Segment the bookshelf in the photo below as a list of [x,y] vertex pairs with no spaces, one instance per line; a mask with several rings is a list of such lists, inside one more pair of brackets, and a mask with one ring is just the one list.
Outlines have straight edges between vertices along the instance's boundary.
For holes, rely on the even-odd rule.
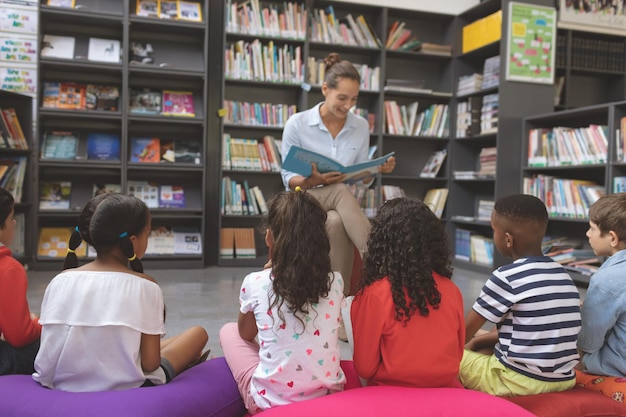
[[[497,149],[495,176],[479,176],[475,178],[455,177],[452,171],[449,183],[450,193],[447,211],[449,239],[453,247],[452,254],[460,252],[455,241],[459,234],[468,233],[474,235],[483,242],[489,242],[492,232],[489,219],[478,219],[480,201],[494,201],[501,197],[517,192],[521,170],[522,134],[521,128],[524,117],[553,110],[553,86],[509,81],[505,78],[506,62],[499,58],[499,86],[461,95],[455,94],[453,103],[456,111],[458,103],[471,102],[473,110],[471,134],[462,137],[457,133],[451,143],[450,161],[453,171],[479,171],[481,149],[492,147]],[[486,0],[458,15],[455,33],[455,48],[454,81],[458,81],[459,77],[483,72],[485,60],[495,56],[507,56],[508,9],[511,2],[507,0]],[[501,34],[500,40],[489,42],[469,51],[463,52],[463,27],[492,15],[502,10],[499,30]],[[470,269],[487,273],[496,267],[511,262],[499,255],[494,247],[492,262],[470,262],[460,253],[455,259],[455,264]],[[481,116],[483,103],[493,94],[498,94],[496,129],[480,129]],[[537,0],[524,3],[552,7],[552,2]]]
[[[170,19],[138,15],[136,1],[115,0],[106,2],[94,0],[77,0],[74,9],[40,5],[40,41],[46,35],[74,37],[73,59],[44,56],[39,60],[39,105],[37,142],[34,149],[35,155],[40,155],[35,172],[34,199],[38,199],[43,181],[71,181],[70,209],[40,210],[36,206],[32,248],[37,249],[37,231],[43,227],[72,227],[83,205],[93,196],[95,183],[117,185],[122,192],[133,192],[133,182],[149,182],[161,185],[183,186],[185,205],[177,208],[151,207],[153,227],[181,228],[199,231],[203,244],[207,241],[205,233],[207,174],[207,152],[205,141],[207,136],[208,60],[208,1],[197,1],[204,21]],[[93,109],[69,109],[44,106],[45,85],[51,82],[70,82],[115,87],[118,91],[117,106]],[[163,90],[192,92],[193,114],[168,116],[160,113],[136,112],[138,92],[153,91],[160,99]],[[73,132],[78,139],[77,157],[68,159],[40,158],[46,138],[49,132]],[[134,138],[158,138],[161,148],[174,146],[174,162],[145,163],[132,161]],[[147,267],[202,267],[205,263],[203,251],[197,254],[184,253],[148,254],[143,258]],[[118,138],[119,145],[104,151],[110,157],[100,160],[93,156],[88,137],[93,134],[108,135]],[[104,39],[111,48],[121,52],[120,57],[93,57],[95,48],[90,48],[90,38]],[[34,266],[39,269],[60,269],[63,260],[35,256]],[[102,146],[103,141],[94,141]]]
[[[25,174],[21,186],[21,197],[12,192],[16,200],[15,205],[15,213],[18,220],[15,238],[12,247],[15,258],[24,264],[32,262],[32,249],[33,187],[33,180],[32,175],[34,163],[33,154],[33,119],[32,115],[33,107],[33,99],[29,96],[7,91],[0,90],[0,109],[14,109],[28,146],[28,149],[7,148],[7,147],[0,148],[0,161],[14,161],[19,158],[26,160]],[[17,246],[22,247],[23,252],[16,251]]]
[[[617,192],[613,187],[615,178],[626,175],[626,165],[619,148],[624,149],[624,141],[622,120],[626,115],[626,102],[622,101],[578,108],[524,118],[524,145],[521,187],[532,178],[546,176],[569,180],[588,181],[598,184],[601,191],[605,193]],[[604,133],[607,144],[606,163],[584,164],[576,162],[567,165],[545,166],[536,166],[528,152],[530,133],[536,129],[545,129],[549,131],[556,127],[584,129],[591,125],[605,126]],[[582,197],[583,206],[593,203],[593,199],[586,202],[587,197],[580,188],[561,189],[557,188],[552,191],[551,201],[539,192],[532,192],[547,201],[549,207],[563,196],[565,212],[553,208],[550,218],[547,235],[552,236],[563,236],[579,242],[584,250],[589,248],[585,234],[588,228],[588,219],[586,210],[581,214],[576,214],[575,203]],[[589,276],[573,273],[572,276],[579,282],[588,283]],[[591,141],[589,136],[584,137]]]
[[555,101],[555,110],[560,110],[593,105],[623,100],[626,96],[626,80],[624,58],[626,47],[626,42],[623,36],[594,33],[560,28],[558,30],[555,81],[562,80],[558,102]]

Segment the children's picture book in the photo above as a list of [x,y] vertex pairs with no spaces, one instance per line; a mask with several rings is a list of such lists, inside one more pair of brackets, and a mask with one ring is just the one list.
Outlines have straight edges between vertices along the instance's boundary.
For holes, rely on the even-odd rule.
[[201,144],[199,140],[189,139],[182,139],[176,141],[174,149],[174,155],[176,163],[185,163],[190,164],[201,165]]
[[120,135],[112,133],[98,133],[94,132],[87,135],[87,159],[90,160],[116,161],[120,161]]
[[147,43],[131,42],[130,53],[130,58],[129,63],[135,65],[139,64],[143,65],[150,64],[154,64],[154,50],[151,44]]
[[134,196],[138,198],[144,202],[149,208],[159,208],[159,187],[155,184],[150,182],[144,181],[127,181],[128,191],[128,195]]
[[57,105],[58,108],[76,110],[85,110],[86,94],[86,86],[80,84],[60,82]]
[[157,227],[153,227],[148,238],[148,244],[146,250],[146,255],[163,254],[175,254],[175,240],[174,233],[171,227],[163,226],[159,226]]
[[60,7],[69,8],[74,8],[75,6],[75,0],[48,0],[47,3],[48,6]]
[[188,20],[200,22],[202,21],[202,15],[200,3],[180,0],[177,1],[178,7],[178,18],[184,20]]
[[320,173],[335,172],[346,174],[345,183],[353,183],[371,178],[377,174],[379,167],[385,163],[395,152],[392,152],[382,157],[346,167],[336,160],[306,149],[296,146],[292,146],[289,151],[282,165],[283,169],[299,174],[306,177],[310,176],[312,171],[311,163],[316,163],[317,168]]
[[159,17],[159,13],[158,0],[137,0],[136,5],[136,15],[138,16],[155,17]]
[[130,113],[141,114],[161,114],[161,100],[162,96],[161,92],[153,91],[146,89],[140,90],[131,90],[130,95],[130,104],[129,102]]
[[75,38],[71,36],[58,36],[45,34],[43,37],[43,41],[41,47],[41,57],[47,57],[67,59],[74,59],[75,42]]
[[160,139],[160,158],[161,162],[167,162],[172,163],[176,162],[175,155],[175,141],[167,139]]
[[60,82],[44,82],[44,85],[42,97],[42,107],[47,108],[56,108],[58,104],[58,100],[60,88]]
[[159,188],[159,208],[185,208],[186,206],[184,191],[183,186],[165,185],[161,185]]
[[131,143],[130,162],[151,163],[157,163],[161,161],[160,144],[160,140],[157,138],[131,138]]
[[159,17],[163,19],[178,19],[178,5],[176,0],[160,0],[159,3],[160,8],[159,11]]
[[98,195],[109,193],[121,193],[121,188],[120,184],[112,184],[100,183],[96,183],[93,187],[93,195],[94,197]]
[[88,55],[88,60],[91,61],[103,62],[120,63],[120,40],[111,39],[95,38],[89,38]]
[[88,84],[86,90],[85,108],[89,110],[110,111],[119,111],[119,89],[115,86],[96,85]]
[[174,226],[173,230],[175,242],[174,252],[177,254],[202,254],[202,243],[201,234],[197,228],[190,227]]
[[67,181],[44,181],[40,183],[40,191],[39,210],[61,210],[70,208],[71,186],[71,182]]
[[[37,256],[47,258],[58,258],[62,259],[66,257],[69,241],[73,228],[41,227],[39,234],[38,247]],[[86,250],[87,244],[83,241],[76,250],[77,257],[84,257],[86,254]]]
[[170,116],[178,116],[195,117],[195,113],[193,97],[193,93],[188,91],[180,91],[164,90],[162,101],[163,105],[162,114]]
[[420,177],[425,178],[435,178],[440,170],[441,167],[447,155],[447,149],[441,149],[443,150],[433,152],[426,162],[420,174]]
[[71,160],[76,159],[77,155],[79,139],[78,134],[73,132],[54,131],[50,132],[45,132],[44,135],[41,152],[40,159],[67,159]]

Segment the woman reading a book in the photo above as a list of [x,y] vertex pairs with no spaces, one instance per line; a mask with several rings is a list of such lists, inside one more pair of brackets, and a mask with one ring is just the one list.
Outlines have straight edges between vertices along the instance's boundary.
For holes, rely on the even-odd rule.
[[[322,90],[325,100],[308,110],[297,113],[288,120],[283,131],[282,144],[282,155],[283,161],[292,146],[298,146],[337,160],[345,166],[367,161],[370,135],[368,122],[349,110],[356,105],[360,84],[360,75],[350,61],[340,60],[339,54],[331,53],[325,59],[325,74]],[[282,179],[287,190],[294,190],[297,185],[306,190],[320,202],[328,215],[326,224],[331,246],[331,266],[333,271],[339,271],[346,281],[344,292],[349,295],[354,252],[354,245],[362,255],[366,248],[367,237],[370,229],[370,223],[350,191],[343,182],[346,178],[345,174],[334,172],[320,173],[313,162],[311,175],[307,177],[282,169]],[[391,157],[380,168],[381,173],[391,173],[395,167],[395,158]],[[366,185],[370,184],[373,178],[360,182]]]

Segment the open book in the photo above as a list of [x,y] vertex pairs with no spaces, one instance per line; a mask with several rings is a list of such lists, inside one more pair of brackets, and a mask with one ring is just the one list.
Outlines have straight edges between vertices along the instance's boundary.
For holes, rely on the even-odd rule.
[[335,172],[346,174],[345,183],[353,183],[371,178],[378,173],[378,167],[385,163],[394,153],[394,151],[382,157],[372,160],[352,165],[346,167],[336,160],[297,146],[292,146],[290,149],[283,162],[282,168],[288,171],[294,172],[306,177],[310,176],[312,171],[311,163],[316,163],[317,168],[320,173]]

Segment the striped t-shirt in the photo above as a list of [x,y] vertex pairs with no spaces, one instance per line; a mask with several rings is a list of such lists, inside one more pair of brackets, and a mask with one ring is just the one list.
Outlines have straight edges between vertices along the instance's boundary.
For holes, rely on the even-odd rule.
[[549,382],[564,381],[574,378],[575,374],[573,369],[579,359],[576,346],[577,336],[581,327],[580,304],[580,295],[571,278],[561,265],[544,256],[538,256],[517,259],[514,263],[497,268],[486,283],[473,306],[473,310],[486,319],[498,325],[499,340],[495,347],[495,355],[505,366],[531,378]]

